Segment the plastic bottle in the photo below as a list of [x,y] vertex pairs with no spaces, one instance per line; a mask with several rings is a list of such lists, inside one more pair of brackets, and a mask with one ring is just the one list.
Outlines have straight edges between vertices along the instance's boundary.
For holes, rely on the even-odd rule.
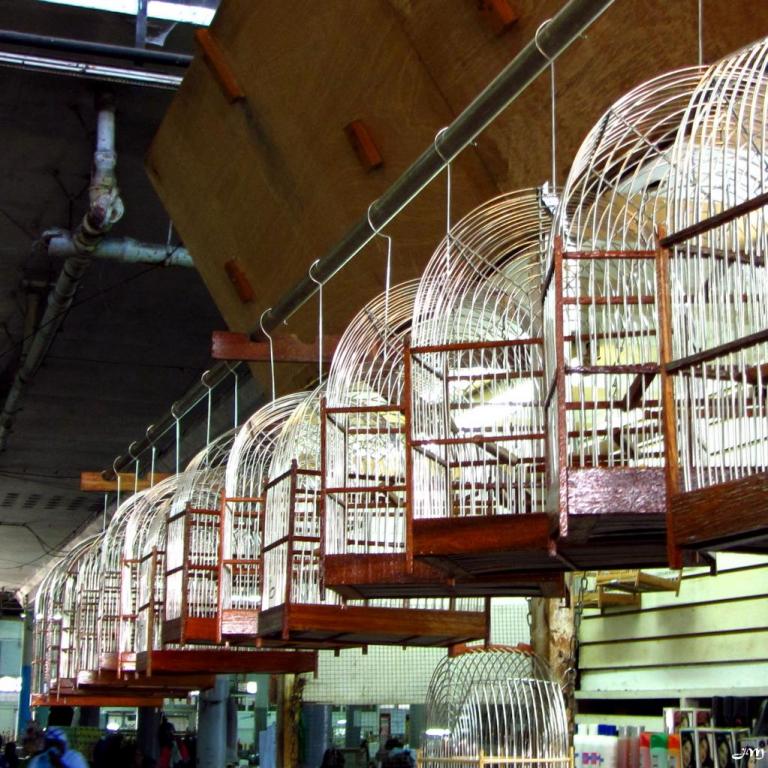
[[646,732],[642,732],[640,735],[639,750],[639,768],[651,768],[650,743],[650,733]]
[[680,738],[678,734],[670,734],[668,737],[668,768],[680,768],[681,763],[680,748]]
[[650,756],[651,768],[668,768],[668,747],[667,734],[663,733],[654,733],[650,735]]

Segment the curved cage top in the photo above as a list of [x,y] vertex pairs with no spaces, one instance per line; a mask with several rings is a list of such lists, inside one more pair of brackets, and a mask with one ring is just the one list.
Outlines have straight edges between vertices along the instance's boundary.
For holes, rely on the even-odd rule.
[[422,763],[427,768],[443,765],[464,765],[468,762],[483,761],[493,765],[495,759],[503,760],[504,765],[529,765],[533,762],[551,768],[564,768],[569,764],[567,720],[563,695],[558,685],[551,679],[548,668],[530,652],[514,648],[491,647],[474,649],[442,661],[435,670],[427,694],[426,730],[422,742]]
[[673,154],[674,143],[690,101],[704,71],[702,67],[691,67],[663,74],[632,89],[611,106],[590,131],[576,155],[565,186],[553,233],[562,236],[564,249],[578,251],[601,250],[618,251],[656,249],[657,226],[665,224],[668,210],[669,178],[674,163]]
[[409,334],[414,313],[414,303],[419,282],[414,280],[391,287],[389,292],[382,293],[366,304],[345,329],[333,357],[328,376],[326,392],[326,400],[329,407],[351,407],[400,403],[403,384],[403,350],[405,338]]
[[510,340],[526,334],[537,335],[540,331],[540,288],[543,263],[557,200],[556,195],[537,189],[523,189],[496,197],[476,208],[455,224],[432,256],[419,283],[414,310],[412,346],[417,347],[469,341]]
[[181,476],[174,475],[165,479],[148,489],[137,502],[131,511],[125,525],[123,557],[129,560],[139,558],[147,554],[155,544],[163,549],[164,541],[158,541],[158,523],[164,524],[169,505],[178,491]]
[[307,392],[298,392],[281,397],[261,407],[240,428],[233,442],[227,461],[225,476],[225,497],[230,498],[249,499],[258,497],[262,495],[276,443],[285,422],[294,411],[307,397]]

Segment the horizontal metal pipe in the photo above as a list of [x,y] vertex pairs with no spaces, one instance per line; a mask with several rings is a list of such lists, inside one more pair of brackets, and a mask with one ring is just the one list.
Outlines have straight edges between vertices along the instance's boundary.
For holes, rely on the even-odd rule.
[[[113,260],[130,263],[162,264],[168,266],[174,266],[190,268],[194,266],[193,260],[187,249],[180,247],[170,248],[165,245],[144,243],[128,237],[104,239],[89,253],[93,258]],[[58,231],[51,235],[47,242],[47,251],[49,256],[67,258],[76,254],[77,250],[70,233]]]
[[23,46],[37,49],[86,54],[136,62],[160,64],[186,68],[194,58],[190,55],[180,53],[145,49],[66,38],[20,32],[12,30],[0,30],[0,43]]
[[[440,135],[436,146],[430,146],[370,208],[370,217],[364,216],[316,265],[312,272],[316,279],[324,283],[353,258],[385,226],[445,168],[447,162],[457,155],[469,144],[540,74],[596,19],[612,4],[615,0],[570,0],[539,33],[538,40],[531,41]],[[264,328],[272,330],[289,317],[316,292],[318,286],[307,275],[283,296],[264,317]],[[159,437],[174,425],[175,419],[171,414],[147,431],[147,437],[133,444],[131,452],[135,457],[152,446],[154,435]],[[181,415],[207,395],[207,388],[201,384],[192,388],[172,406],[172,411]],[[210,370],[207,379],[209,384],[220,382],[229,375],[232,365],[218,364]],[[117,457],[112,468],[104,472],[105,478],[133,463],[132,455]],[[251,338],[261,337],[260,329],[253,329]]]

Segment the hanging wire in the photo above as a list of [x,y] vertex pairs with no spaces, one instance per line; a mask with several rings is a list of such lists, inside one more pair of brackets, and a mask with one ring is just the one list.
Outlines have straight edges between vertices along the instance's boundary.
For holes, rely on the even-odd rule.
[[201,383],[207,388],[207,411],[206,434],[206,446],[210,445],[211,439],[212,409],[212,387],[206,382],[206,376],[211,372],[207,369],[201,376]]
[[234,428],[237,428],[239,423],[239,376],[237,372],[237,365],[233,365],[232,363],[226,363],[234,379],[233,408]]
[[387,256],[386,261],[385,284],[384,318],[385,334],[385,353],[389,332],[389,301],[391,282],[392,237],[382,233],[381,229],[374,226],[371,217],[371,209],[374,204],[373,201],[369,206],[367,212],[368,223],[373,233],[378,236],[384,238],[387,242]]
[[105,491],[104,496],[103,515],[102,530],[102,534],[106,530],[107,518],[108,503],[109,493]]
[[275,367],[273,341],[272,336],[268,333],[264,327],[263,322],[264,316],[273,309],[270,307],[261,314],[259,321],[260,328],[263,334],[267,337],[269,344],[270,358],[271,380],[272,402],[276,401]]
[[556,106],[555,73],[554,59],[544,51],[539,43],[539,36],[543,29],[552,22],[551,18],[541,23],[537,29],[535,34],[534,41],[537,49],[550,63],[551,114],[551,181],[553,190],[557,188],[556,180]]
[[318,314],[319,318],[318,343],[318,371],[319,385],[323,384],[323,282],[314,277],[312,273],[313,268],[317,266],[320,260],[318,259],[310,266],[308,274],[311,280],[319,286],[319,310]]
[[115,467],[116,459],[113,463],[113,470],[115,474],[116,478],[117,490],[117,496],[116,505],[118,509],[121,502],[121,478],[120,474]]
[[703,66],[703,0],[698,0],[697,28],[698,48],[698,65]]
[[175,421],[175,472],[178,476],[180,472],[180,416],[177,415],[175,411],[175,403],[171,408],[171,414]]
[[157,449],[156,445],[152,443],[151,450],[151,457],[150,480],[150,486],[153,486],[155,481],[154,477],[155,475],[155,468]]
[[452,187],[451,164],[450,159],[446,157],[442,152],[439,145],[440,138],[448,130],[447,126],[439,130],[435,137],[434,142],[435,151],[445,164],[446,174],[446,235],[450,236],[451,224],[451,207]]

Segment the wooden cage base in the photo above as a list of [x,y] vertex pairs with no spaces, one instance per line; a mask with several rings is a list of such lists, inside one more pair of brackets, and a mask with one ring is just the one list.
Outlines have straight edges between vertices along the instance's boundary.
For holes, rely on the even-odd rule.
[[220,614],[219,641],[226,639],[226,640],[233,642],[249,641],[258,634],[259,611],[255,610],[241,609],[222,609]]
[[213,687],[215,683],[215,673],[206,670],[206,673],[178,675],[160,675],[149,677],[143,674],[133,673],[121,676],[115,673],[101,672],[97,673],[89,672],[79,672],[77,680],[78,691],[85,693],[100,693],[111,695],[126,691],[134,693],[147,692],[152,695],[160,695],[168,697],[186,696],[191,690],[202,690]]
[[197,673],[202,674],[240,674],[251,673],[274,674],[297,674],[310,672],[314,673],[317,669],[317,653],[312,651],[258,650],[236,650],[221,648],[222,649],[178,650],[156,650],[137,654],[137,671],[150,676],[146,679],[154,680],[158,676],[168,676],[170,680],[175,676]]
[[145,707],[162,708],[164,701],[164,697],[155,693],[139,693],[128,691],[122,696],[118,692],[106,693],[70,693],[61,695],[49,694],[31,694],[31,707],[83,706],[114,707]]
[[530,596],[558,597],[563,594],[563,575],[553,571],[534,573],[513,571],[484,575],[460,574],[450,575],[439,564],[432,566],[427,558],[414,560],[411,572],[405,554],[372,554],[368,555],[326,555],[324,562],[324,585],[348,599],[444,597]]
[[768,472],[762,472],[732,481],[675,495],[670,500],[671,523],[675,546],[685,549],[735,549],[762,554],[768,553]]
[[287,604],[268,609],[261,614],[259,622],[259,636],[265,644],[280,646],[302,645],[306,647],[347,647],[367,645],[433,646],[448,647],[471,641],[485,638],[487,634],[487,618],[485,612],[446,611],[358,606]]
[[184,644],[191,643],[208,644],[217,643],[219,639],[219,624],[218,617],[194,617],[186,616],[162,622],[162,632],[163,642],[167,644]]

